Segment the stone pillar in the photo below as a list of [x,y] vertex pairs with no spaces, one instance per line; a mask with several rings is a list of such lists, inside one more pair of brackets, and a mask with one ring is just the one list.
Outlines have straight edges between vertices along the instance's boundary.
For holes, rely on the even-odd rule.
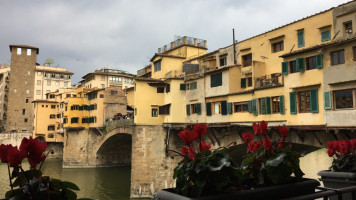
[[162,53],[161,52],[161,48],[158,48],[158,54]]
[[171,43],[171,48],[169,49],[173,49],[174,48],[174,44],[176,43],[172,42]]

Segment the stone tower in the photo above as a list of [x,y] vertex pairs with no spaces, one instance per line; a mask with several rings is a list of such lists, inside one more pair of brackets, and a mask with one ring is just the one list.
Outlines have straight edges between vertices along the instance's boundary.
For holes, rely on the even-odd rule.
[[32,102],[34,99],[34,86],[36,62],[37,54],[39,53],[39,49],[36,47],[24,45],[10,45],[11,59],[9,86],[8,103],[7,117],[6,124],[6,131],[9,132],[21,131],[25,132],[28,131],[32,132],[33,128],[34,108]]

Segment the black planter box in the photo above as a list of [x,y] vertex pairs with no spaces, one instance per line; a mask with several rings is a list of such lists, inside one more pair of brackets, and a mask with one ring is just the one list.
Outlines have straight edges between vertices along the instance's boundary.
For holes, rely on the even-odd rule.
[[319,181],[312,179],[304,179],[302,182],[273,186],[261,188],[257,188],[253,190],[235,191],[220,194],[209,196],[205,196],[197,198],[190,198],[183,196],[174,193],[174,189],[164,189],[159,191],[156,196],[156,199],[161,200],[215,200],[219,199],[226,200],[237,200],[235,199],[244,200],[272,199],[275,200],[275,199],[288,198],[303,195],[310,194],[315,192],[315,188],[320,185]]
[[[356,184],[356,173],[350,172],[334,172],[327,170],[318,172],[319,177],[320,176],[321,176],[321,180],[326,188],[330,188],[337,189],[346,187],[355,186]],[[343,200],[352,200],[351,195],[351,193],[345,193],[347,194],[343,194]],[[328,199],[335,200],[336,200],[337,196],[334,196]]]

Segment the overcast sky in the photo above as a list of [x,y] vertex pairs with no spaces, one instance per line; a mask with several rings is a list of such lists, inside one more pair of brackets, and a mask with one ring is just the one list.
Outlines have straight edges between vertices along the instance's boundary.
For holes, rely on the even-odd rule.
[[71,83],[77,83],[85,74],[104,67],[124,70],[136,74],[137,70],[149,64],[149,59],[156,53],[158,48],[173,41],[175,35],[182,36],[190,36],[207,40],[208,52],[232,44],[232,28],[235,28],[236,39],[239,41],[302,18],[349,1],[346,0],[210,0],[82,0],[0,0],[0,12],[2,16],[0,22],[0,64],[10,64],[10,58],[9,44],[22,44],[35,46],[39,48],[37,62],[42,65],[47,57],[53,58],[55,62],[52,66],[57,66],[66,68],[74,73]]

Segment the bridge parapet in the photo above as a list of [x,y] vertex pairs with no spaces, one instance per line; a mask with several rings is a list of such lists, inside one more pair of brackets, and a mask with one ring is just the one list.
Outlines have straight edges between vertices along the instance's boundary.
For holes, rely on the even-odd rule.
[[132,119],[124,119],[120,120],[116,120],[105,122],[104,127],[105,125],[105,129],[104,132],[107,133],[108,133],[113,130],[117,128],[127,128],[133,125],[134,125],[134,120]]

